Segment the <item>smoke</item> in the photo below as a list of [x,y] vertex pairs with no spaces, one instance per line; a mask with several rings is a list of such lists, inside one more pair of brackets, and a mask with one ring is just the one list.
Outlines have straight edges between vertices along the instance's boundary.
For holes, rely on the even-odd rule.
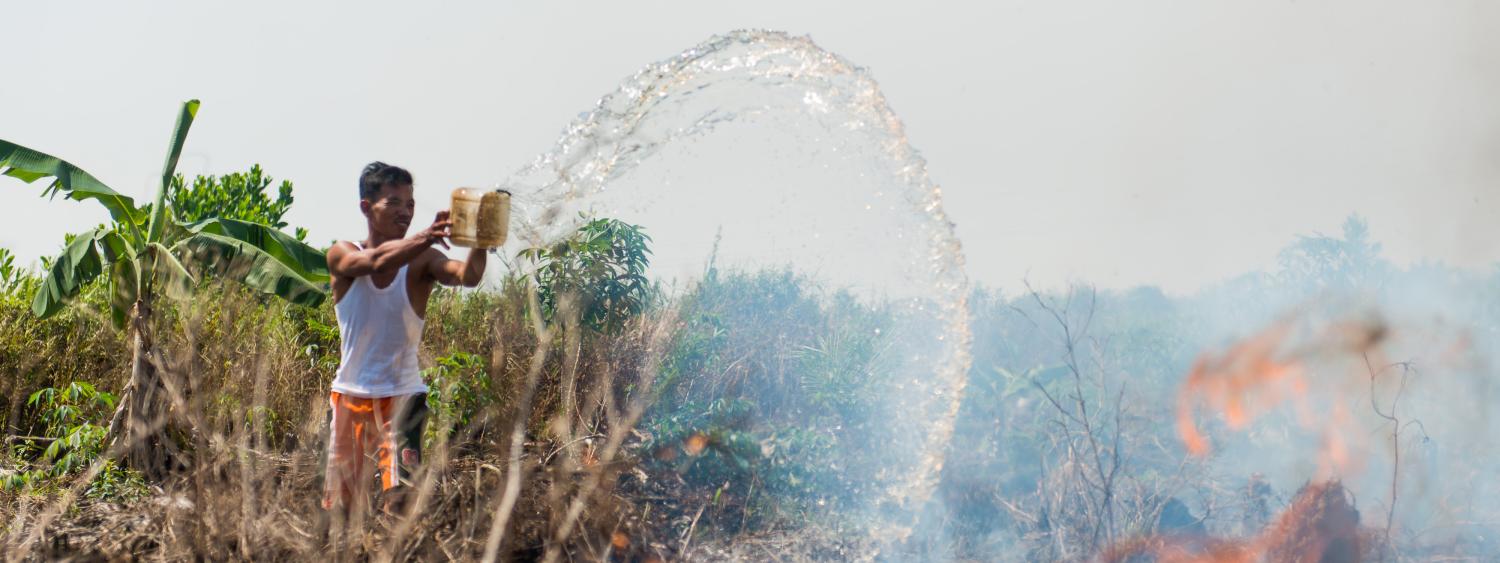
[[[1150,286],[1126,291],[1073,290],[975,298],[975,367],[953,447],[962,453],[945,472],[941,531],[953,558],[1006,552],[1010,558],[1080,557],[1095,551],[1093,535],[1107,536],[1106,544],[1141,547],[1183,536],[1183,525],[1193,529],[1189,561],[1210,557],[1208,538],[1230,542],[1245,553],[1264,553],[1289,536],[1272,534],[1270,527],[1306,486],[1337,482],[1359,516],[1365,557],[1495,554],[1493,523],[1500,512],[1487,475],[1500,466],[1491,437],[1497,429],[1489,408],[1498,398],[1492,368],[1500,317],[1495,298],[1500,272],[1476,272],[1427,263],[1401,268],[1386,258],[1362,219],[1352,216],[1339,236],[1300,236],[1285,247],[1275,271],[1249,273],[1190,295],[1173,298]],[[1292,513],[1278,526],[1312,526]],[[1090,453],[1096,439],[1106,456],[1101,464]],[[1070,356],[1084,356],[1075,381]],[[1123,460],[1113,476],[1115,452]]]
[[[803,40],[759,31],[720,37],[636,74],[567,129],[555,148],[505,182],[517,194],[533,241],[555,240],[572,227],[577,213],[613,216],[646,225],[663,244],[656,271],[687,299],[713,304],[703,321],[746,336],[711,346],[711,355],[736,350],[740,361],[695,365],[707,380],[737,381],[665,396],[655,412],[671,421],[694,420],[686,430],[712,461],[748,464],[736,443],[758,443],[761,464],[820,463],[786,453],[791,428],[801,426],[832,441],[834,457],[812,487],[795,475],[760,493],[791,504],[814,498],[806,527],[870,538],[881,556],[1072,558],[1097,553],[1116,543],[1186,526],[1222,538],[1258,537],[1303,485],[1336,479],[1398,551],[1455,545],[1495,508],[1452,503],[1480,492],[1474,479],[1451,481],[1434,476],[1483,474],[1496,462],[1481,439],[1489,429],[1484,406],[1494,399],[1484,371],[1497,317],[1482,303],[1495,281],[1482,275],[1425,264],[1402,268],[1388,260],[1363,219],[1352,217],[1338,236],[1302,236],[1282,250],[1276,270],[1245,275],[1179,298],[1151,286],[1125,291],[1042,289],[1011,296],[965,290],[960,258],[934,187],[868,75]],[[782,378],[810,397],[874,390],[833,419],[797,399]],[[839,324],[842,306],[880,320],[856,327],[870,339],[853,338]],[[684,464],[687,479],[723,479],[734,472],[703,461]],[[807,378],[833,365],[855,378]],[[719,489],[754,497],[731,476]],[[783,269],[787,278],[756,277],[752,272]],[[828,510],[849,518],[820,526]],[[682,213],[686,210],[734,209],[734,213]]]

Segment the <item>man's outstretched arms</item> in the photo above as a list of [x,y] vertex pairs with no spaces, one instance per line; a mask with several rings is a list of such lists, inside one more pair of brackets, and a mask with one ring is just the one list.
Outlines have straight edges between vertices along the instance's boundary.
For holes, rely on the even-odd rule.
[[447,211],[439,212],[432,225],[403,239],[390,241],[373,248],[360,249],[350,242],[339,242],[328,253],[328,264],[330,273],[339,278],[355,278],[363,276],[394,271],[420,257],[435,244],[447,245],[444,239],[449,236],[450,222]]

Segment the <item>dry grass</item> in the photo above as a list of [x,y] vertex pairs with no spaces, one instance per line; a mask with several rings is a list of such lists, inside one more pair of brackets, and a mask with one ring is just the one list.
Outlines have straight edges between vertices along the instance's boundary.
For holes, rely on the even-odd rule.
[[[513,286],[500,294],[440,292],[430,304],[422,363],[458,350],[484,357],[490,395],[471,423],[438,433],[409,494],[407,510],[394,516],[365,508],[382,504],[371,478],[370,502],[345,515],[320,509],[328,391],[337,351],[330,310],[294,308],[233,289],[214,289],[166,314],[159,324],[167,354],[155,362],[173,397],[168,421],[187,467],[137,501],[99,501],[83,495],[108,457],[57,488],[0,493],[1,542],[8,560],[95,559],[293,559],[374,560],[445,559],[596,560],[759,559],[769,549],[788,559],[840,557],[869,549],[851,536],[820,529],[767,530],[747,528],[750,499],[692,487],[683,481],[683,465],[645,463],[635,457],[652,438],[637,428],[660,394],[655,379],[687,329],[674,300],[664,301],[616,334],[593,334],[564,321],[545,326],[536,321],[534,296]],[[760,384],[799,388],[781,349],[801,342],[784,334],[791,317],[819,318],[811,296],[794,295],[801,308],[741,331],[732,353],[780,376]],[[75,379],[96,381],[101,388],[118,388],[127,374],[122,370],[64,374],[15,386],[13,395]],[[744,386],[745,372],[733,362],[714,382],[685,373],[677,394],[714,394],[694,386]],[[79,346],[122,339],[103,326],[83,324]],[[678,447],[683,460],[703,456],[703,447],[663,446],[659,436],[649,451]],[[770,312],[732,303],[717,307],[762,316]],[[35,415],[22,408],[9,411],[22,418]]]
[[[675,557],[677,542],[655,535],[662,518],[615,493],[622,471],[640,471],[626,450],[640,439],[631,431],[647,406],[655,369],[675,332],[676,312],[668,308],[643,316],[618,336],[594,336],[526,322],[516,307],[497,307],[495,300],[525,298],[525,294],[447,295],[433,301],[427,353],[456,346],[483,352],[499,399],[478,414],[478,419],[451,437],[443,431],[415,478],[406,512],[392,515],[357,509],[346,516],[319,508],[328,366],[318,364],[318,342],[308,342],[297,313],[240,292],[225,292],[219,300],[198,299],[166,322],[178,327],[169,358],[157,366],[174,392],[171,423],[185,447],[188,467],[141,501],[121,504],[82,499],[81,491],[103,466],[102,460],[64,490],[6,493],[0,506],[6,559],[295,559],[376,560],[513,558],[541,560]],[[536,401],[570,379],[580,382],[572,413],[556,410],[557,400]],[[570,355],[582,338],[607,338],[610,354]]]

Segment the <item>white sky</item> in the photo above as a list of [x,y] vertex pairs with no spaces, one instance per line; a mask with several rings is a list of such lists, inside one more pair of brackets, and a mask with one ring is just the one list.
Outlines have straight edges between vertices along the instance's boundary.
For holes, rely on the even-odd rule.
[[[941,185],[976,281],[1013,288],[1024,275],[1043,285],[1086,279],[1110,288],[1150,283],[1181,291],[1274,263],[1275,253],[1298,233],[1333,232],[1350,212],[1361,213],[1398,263],[1429,258],[1476,269],[1500,261],[1500,4],[1485,1],[915,2],[701,1],[416,3],[412,2],[154,2],[145,7],[116,2],[30,2],[7,6],[0,45],[8,55],[0,99],[0,137],[69,159],[130,196],[149,200],[178,103],[190,97],[204,100],[179,171],[224,174],[256,163],[298,187],[290,223],[310,227],[314,241],[361,235],[354,184],[361,166],[375,158],[409,167],[418,178],[419,217],[432,214],[455,185],[490,185],[549,147],[565,124],[637,69],[730,29],[764,27],[801,34],[871,70]],[[106,218],[96,205],[38,199],[39,188],[0,178],[0,243],[28,261],[57,250],[65,233]]]

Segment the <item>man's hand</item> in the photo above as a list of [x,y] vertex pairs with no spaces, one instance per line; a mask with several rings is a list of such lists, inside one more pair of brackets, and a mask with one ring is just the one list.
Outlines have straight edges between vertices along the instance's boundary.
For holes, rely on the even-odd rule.
[[429,227],[412,235],[411,238],[418,239],[429,245],[436,244],[440,244],[446,249],[450,247],[446,240],[451,234],[452,221],[449,218],[451,213],[447,210],[443,210],[438,212],[434,221]]

